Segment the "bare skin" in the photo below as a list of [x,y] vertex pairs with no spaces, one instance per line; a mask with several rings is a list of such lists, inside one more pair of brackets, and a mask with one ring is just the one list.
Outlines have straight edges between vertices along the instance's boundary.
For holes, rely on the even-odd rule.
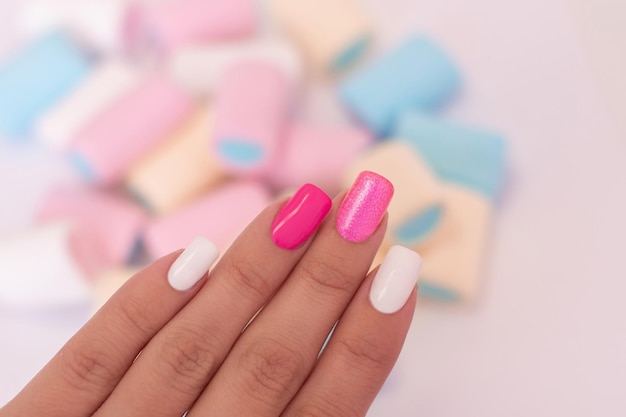
[[[291,251],[280,249],[272,241],[269,228],[282,203],[273,203],[253,221],[210,273],[188,292],[177,292],[167,282],[167,272],[181,252],[170,254],[150,265],[128,281],[96,315],[73,337],[15,399],[0,410],[0,417],[35,416],[63,417],[180,416],[189,411],[189,416],[226,416],[291,417],[302,416],[355,417],[364,416],[392,368],[401,350],[415,308],[415,290],[403,309],[393,314],[382,314],[372,307],[368,295],[373,275],[367,272],[384,235],[386,219],[370,238],[361,243],[351,243],[341,238],[334,227],[338,197],[332,210],[314,237],[301,247]],[[320,356],[320,350],[336,321],[337,326],[330,341]],[[247,325],[262,306],[262,311]]]

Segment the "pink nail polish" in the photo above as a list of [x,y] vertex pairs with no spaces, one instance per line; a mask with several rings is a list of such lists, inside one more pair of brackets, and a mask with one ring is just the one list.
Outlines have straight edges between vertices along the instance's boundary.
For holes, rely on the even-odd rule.
[[361,242],[369,238],[377,229],[385,214],[394,192],[393,184],[385,178],[375,173],[368,171],[363,171],[359,176],[348,192],[339,209],[336,224],[338,232],[344,239],[353,242]]
[[296,249],[301,245],[314,233],[330,210],[332,202],[329,196],[323,191],[317,187],[311,184],[306,184],[298,190],[294,196],[290,199],[277,216],[272,226],[272,237],[277,246],[284,249]]

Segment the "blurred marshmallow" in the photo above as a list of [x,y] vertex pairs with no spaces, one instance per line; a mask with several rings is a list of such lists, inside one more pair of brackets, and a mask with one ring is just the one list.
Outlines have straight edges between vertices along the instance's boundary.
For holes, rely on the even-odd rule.
[[280,68],[261,61],[245,61],[229,68],[222,80],[217,93],[215,113],[214,147],[220,162],[228,171],[242,175],[255,176],[266,172],[274,161],[280,146],[289,112],[292,86]]
[[144,211],[130,201],[114,194],[91,189],[74,188],[57,190],[44,199],[38,217],[40,223],[62,220],[69,221],[74,227],[74,241],[83,248],[90,248],[90,253],[85,255],[89,260],[90,275],[112,267],[123,265],[133,258],[137,249],[141,234],[147,222],[147,217]]
[[138,268],[122,268],[107,271],[97,278],[94,284],[93,293],[93,313],[97,312],[130,278],[140,271]]
[[476,298],[480,285],[480,281],[492,214],[492,206],[487,198],[471,190],[452,184],[446,184],[443,188],[444,219],[443,220],[445,233],[440,242],[421,248],[420,253],[424,260],[419,289],[420,295],[441,300],[450,301],[460,300],[470,301]]
[[285,134],[285,143],[269,176],[270,182],[278,188],[300,187],[304,183],[312,183],[323,189],[332,196],[341,190],[341,177],[352,160],[357,157],[373,142],[373,138],[366,130],[354,127],[330,127],[301,122],[295,122],[288,127]]
[[285,75],[295,83],[301,76],[302,71],[300,58],[298,53],[291,43],[278,37],[267,37],[263,38],[235,42],[206,44],[186,47],[176,51],[170,59],[169,68],[174,78],[192,94],[198,96],[210,96],[215,92],[225,72],[232,66],[243,61],[257,60],[270,63],[280,68]]
[[148,4],[132,6],[127,23],[127,33],[132,48],[155,48],[160,52],[170,52],[185,45],[217,40],[224,40],[243,37],[251,34],[256,29],[257,19],[256,6],[254,0],[166,0]]
[[149,227],[145,235],[145,246],[150,256],[155,259],[179,249],[184,248],[198,236],[203,236],[215,243],[222,254],[226,250],[251,221],[270,203],[270,197],[268,191],[259,183],[244,183],[232,183],[210,193],[180,211],[156,220]]
[[48,309],[89,302],[90,291],[78,258],[74,254],[74,244],[72,240],[72,226],[65,222],[56,222],[18,235],[0,239],[0,305],[13,309]]
[[154,212],[159,213],[166,213],[177,209],[191,202],[223,179],[223,174],[216,160],[209,151],[209,146],[211,142],[213,118],[212,109],[208,106],[203,106],[171,137],[143,159],[130,171],[125,180],[126,185],[133,195]]
[[439,225],[442,211],[442,193],[441,186],[434,174],[420,156],[407,144],[394,140],[390,140],[376,145],[366,152],[349,166],[344,177],[344,185],[347,189],[362,171],[372,171],[384,176],[393,183],[395,190],[394,197],[391,202],[388,209],[389,216],[386,243],[390,246],[395,243],[414,246],[432,237]]
[[36,137],[50,147],[56,149],[63,150],[75,139],[81,130],[137,84],[140,79],[139,74],[127,64],[118,60],[113,60],[102,64],[70,94],[43,116],[37,124],[36,129]]
[[458,184],[467,187],[480,193],[492,200],[496,198],[503,185],[505,165],[505,142],[502,137],[494,133],[457,125],[417,112],[407,112],[400,119],[395,129],[395,135],[410,145],[419,152],[427,163],[440,179]]
[[17,28],[22,37],[30,38],[39,36],[43,33],[62,27],[66,29],[84,45],[106,53],[116,52],[124,49],[124,36],[127,8],[131,0],[20,0],[17,15]]
[[371,264],[370,268],[370,272],[371,272],[383,263],[385,259],[386,255],[389,250],[389,246],[385,245],[385,241],[379,248]]
[[413,37],[385,56],[379,59],[350,78],[341,86],[339,91],[342,101],[355,115],[361,121],[381,136],[387,135],[396,119],[402,112],[411,108],[427,111],[434,111],[447,102],[458,92],[460,85],[460,77],[453,63],[439,47],[425,37]]
[[179,87],[166,78],[155,75],[144,80],[110,107],[83,130],[70,148],[70,160],[78,171],[92,182],[107,185],[115,183],[122,178],[134,163],[173,133],[193,111],[194,103]]
[[271,0],[269,3],[272,16],[301,46],[306,56],[315,69],[327,72],[340,71],[350,66],[362,56],[369,45],[372,31],[370,21],[356,0]]
[[42,114],[75,88],[88,75],[91,65],[89,59],[81,49],[65,34],[61,32],[54,32],[36,40],[0,66],[0,135],[13,139],[18,139],[30,136],[35,123]]

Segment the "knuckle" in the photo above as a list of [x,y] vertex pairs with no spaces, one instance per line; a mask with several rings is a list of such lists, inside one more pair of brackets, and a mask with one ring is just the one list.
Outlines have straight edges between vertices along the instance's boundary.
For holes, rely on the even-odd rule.
[[157,356],[158,370],[163,378],[170,381],[171,385],[183,390],[196,389],[201,388],[209,377],[214,373],[220,363],[219,352],[214,343],[201,336],[202,331],[191,329],[182,329],[174,333],[165,336],[159,345]]
[[303,405],[302,408],[294,412],[290,417],[356,417],[359,415],[355,412],[347,411],[340,408],[338,405],[320,398],[315,401]]
[[[79,349],[62,351],[61,356],[63,360],[64,369],[68,371],[65,374],[68,384],[78,391],[92,391],[96,388],[105,388],[110,386],[116,382],[114,372],[111,368],[113,361],[111,356],[107,353],[105,349],[97,348],[91,348],[87,349]],[[93,346],[101,346],[101,343],[94,343]]]
[[396,358],[393,353],[379,345],[370,341],[365,338],[346,338],[337,340],[337,347],[339,354],[350,368],[356,366],[360,369],[365,369],[373,373],[378,373],[391,367]]
[[309,259],[301,264],[301,271],[305,278],[305,281],[316,291],[326,294],[334,294],[339,293],[352,295],[356,285],[349,271],[344,268],[340,260],[333,260],[333,257],[321,257],[322,260]]
[[118,309],[120,318],[125,325],[130,328],[131,332],[146,336],[147,335],[152,335],[157,329],[150,313],[146,310],[145,306],[137,296],[129,296],[120,304]]
[[290,348],[283,344],[272,340],[267,339],[252,344],[242,355],[239,363],[243,370],[243,388],[247,394],[252,395],[259,400],[273,403],[289,393],[298,389],[296,383],[304,372],[305,364],[300,354],[294,349]]
[[271,293],[270,286],[262,269],[256,263],[244,258],[233,259],[235,258],[228,258],[225,267],[229,282],[231,282],[241,294],[252,294],[263,299]]

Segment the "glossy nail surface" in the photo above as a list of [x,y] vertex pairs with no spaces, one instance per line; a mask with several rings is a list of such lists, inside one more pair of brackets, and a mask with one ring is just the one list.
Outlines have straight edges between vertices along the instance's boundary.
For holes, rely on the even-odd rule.
[[370,294],[370,300],[373,307],[380,312],[386,314],[393,314],[400,310],[406,303],[417,283],[422,263],[421,257],[415,252],[407,248],[400,246],[392,246],[389,251],[379,269],[372,283]]
[[329,196],[323,191],[317,187],[311,184],[306,184],[297,191],[295,195],[291,198],[281,210],[274,221],[271,232],[273,240],[278,247],[290,250],[297,248],[307,241],[310,237],[317,229],[330,210],[332,202]]
[[384,216],[393,195],[394,188],[390,181],[374,172],[364,171],[358,177],[346,195],[338,212],[336,225],[339,234],[345,239],[352,242],[361,242],[367,239],[375,232]]
[[178,291],[185,291],[190,289],[204,276],[219,257],[219,252],[215,244],[203,237],[197,237],[185,250],[172,265],[168,274],[168,281],[171,287]]

